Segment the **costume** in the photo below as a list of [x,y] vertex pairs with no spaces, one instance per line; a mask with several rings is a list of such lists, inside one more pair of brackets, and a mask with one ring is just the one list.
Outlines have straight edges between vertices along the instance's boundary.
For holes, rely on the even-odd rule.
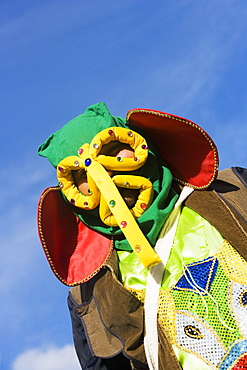
[[[235,369],[246,368],[247,338],[245,312],[247,305],[247,285],[246,266],[247,246],[245,213],[246,209],[246,172],[238,168],[220,173],[220,178],[216,180],[218,160],[216,147],[210,137],[198,126],[187,120],[160,112],[138,109],[129,112],[126,121],[118,117],[112,117],[104,104],[100,103],[91,107],[81,116],[72,121],[48,139],[39,149],[39,154],[47,157],[57,170],[59,186],[45,190],[41,197],[39,205],[39,234],[50,264],[57,277],[64,283],[73,287],[69,296],[69,305],[71,314],[75,346],[83,369],[202,369]],[[117,141],[129,145],[134,153],[131,159],[102,154],[104,146]],[[74,183],[72,172],[80,168],[86,171],[89,186],[88,195],[81,195]],[[120,188],[138,189],[139,194],[136,203],[129,211],[116,190]],[[104,169],[115,172],[112,179]]]

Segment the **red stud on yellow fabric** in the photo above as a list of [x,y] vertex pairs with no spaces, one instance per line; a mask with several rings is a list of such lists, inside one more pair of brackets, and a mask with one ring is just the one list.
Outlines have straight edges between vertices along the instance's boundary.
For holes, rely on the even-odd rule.
[[83,153],[83,149],[81,148],[78,150],[78,154],[81,155]]

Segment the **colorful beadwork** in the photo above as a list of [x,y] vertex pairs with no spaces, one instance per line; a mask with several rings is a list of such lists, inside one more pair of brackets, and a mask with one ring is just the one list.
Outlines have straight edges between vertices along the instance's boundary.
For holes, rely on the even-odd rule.
[[204,293],[209,290],[213,280],[215,276],[218,265],[218,261],[214,258],[209,258],[194,264],[191,264],[187,266],[183,276],[179,280],[173,289],[179,290],[183,289],[196,291],[200,290]]
[[[176,349],[176,354],[185,358],[187,355],[193,369],[193,356],[195,356],[195,366],[198,366],[197,359],[204,362],[207,369],[230,370],[247,369],[247,264],[244,260],[225,240],[218,254],[200,261],[184,265],[184,273],[178,278],[177,283],[169,288],[160,290],[158,314],[158,319],[171,343]],[[131,290],[139,300],[144,301],[145,291]],[[138,248],[134,248],[137,253]]]
[[[218,369],[223,370],[229,370],[227,369],[235,370],[246,369],[247,367],[247,340],[245,340],[235,344],[230,350],[228,355],[224,360]],[[234,365],[233,367],[231,366]]]
[[243,307],[247,306],[247,291],[244,291],[241,295],[240,301],[242,305],[243,306],[245,306]]
[[194,326],[190,325],[184,327],[184,331],[187,336],[195,339],[203,339],[203,335],[201,333],[199,329]]

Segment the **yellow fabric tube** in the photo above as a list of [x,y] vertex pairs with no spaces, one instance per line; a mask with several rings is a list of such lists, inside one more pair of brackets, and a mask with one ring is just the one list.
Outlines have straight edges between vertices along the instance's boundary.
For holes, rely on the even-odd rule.
[[141,231],[134,217],[128,208],[120,194],[116,186],[102,165],[94,160],[90,160],[87,169],[88,173],[90,174],[108,205],[118,224],[133,250],[146,268],[149,268],[161,262],[161,260]]

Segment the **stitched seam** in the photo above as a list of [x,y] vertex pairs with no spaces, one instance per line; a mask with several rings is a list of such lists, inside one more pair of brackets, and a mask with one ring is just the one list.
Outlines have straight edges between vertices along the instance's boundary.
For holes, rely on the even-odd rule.
[[234,205],[237,204],[236,202],[232,201],[228,201],[224,196],[217,192],[217,194],[223,201],[224,202],[229,206],[229,208],[231,207],[241,218],[246,224],[247,222],[247,221],[242,215],[235,207]]
[[[229,212],[232,217],[238,226],[240,230],[241,230],[245,237],[247,237],[247,233],[246,232],[235,216],[226,202],[224,202],[222,198],[219,195],[218,197],[220,201],[223,205]],[[217,193],[213,190],[213,193],[215,197],[217,197]]]

